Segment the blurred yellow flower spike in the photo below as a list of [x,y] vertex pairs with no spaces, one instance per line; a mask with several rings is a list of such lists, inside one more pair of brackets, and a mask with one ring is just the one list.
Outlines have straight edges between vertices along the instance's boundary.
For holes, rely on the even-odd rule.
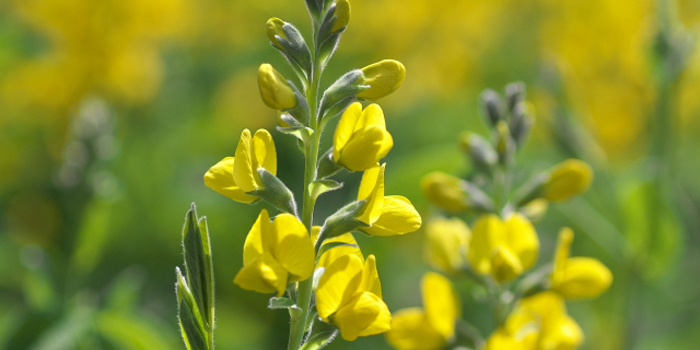
[[285,22],[278,18],[270,18],[266,23],[266,33],[268,37],[272,44],[281,49],[283,49],[279,42],[276,36],[283,37],[281,38],[288,39],[283,29]]
[[424,275],[422,282],[423,309],[417,307],[400,310],[394,314],[391,329],[386,335],[387,341],[393,348],[401,350],[435,350],[440,349],[453,339],[455,331],[455,323],[461,319],[461,301],[450,280],[436,273],[429,272]]
[[613,280],[613,276],[610,270],[597,259],[586,257],[578,257],[570,258],[570,247],[574,237],[573,229],[568,228],[563,228],[560,232],[557,250],[555,256],[554,265],[554,269],[551,280],[551,289],[561,295],[566,299],[574,300],[595,298],[607,290],[610,286]]
[[569,159],[555,166],[548,171],[549,175],[549,179],[543,185],[543,190],[542,197],[554,202],[564,201],[575,195],[585,192],[592,182],[593,174],[591,167],[586,163],[582,161],[574,159]]
[[452,218],[448,219],[439,217],[432,220],[428,223],[426,231],[426,257],[429,263],[435,268],[450,274],[457,274],[465,265],[471,232],[466,224],[460,218]]
[[359,229],[367,234],[377,236],[386,236],[401,235],[407,233],[413,232],[419,229],[422,223],[421,216],[406,197],[397,195],[392,195],[383,197],[383,203],[381,213],[377,220],[369,227]]
[[338,164],[352,171],[363,171],[369,169],[385,156],[393,146],[393,138],[387,130],[383,112],[380,106],[376,104],[371,104],[362,111],[362,106],[358,101],[348,107],[340,119],[336,128],[333,141],[333,160]]
[[353,255],[363,259],[363,256],[359,247],[354,237],[351,233],[345,233],[345,234],[324,240],[324,244],[336,242],[346,243],[346,245],[335,247],[323,253],[319,259],[316,265],[317,268],[321,267],[326,268],[334,261],[344,255]]
[[406,74],[406,70],[403,64],[398,61],[387,59],[367,66],[361,69],[363,74],[361,81],[361,85],[369,85],[368,89],[363,91],[356,96],[359,98],[369,100],[376,100],[386,96],[398,89],[403,82]]
[[259,67],[258,74],[258,81],[260,93],[263,101],[267,106],[273,109],[283,111],[293,109],[297,104],[297,98],[293,90],[285,78],[269,64],[263,64]]
[[331,32],[336,32],[346,27],[350,21],[351,9],[350,4],[348,0],[339,0],[336,2],[335,13],[335,19],[331,28]]
[[487,341],[486,350],[508,350],[512,349],[519,350],[541,350],[550,349],[573,350],[580,347],[584,339],[583,333],[579,326],[566,312],[564,301],[558,294],[551,292],[543,292],[522,300],[508,318],[505,325],[493,333]]
[[376,164],[371,168],[367,169],[363,174],[358,193],[357,200],[365,200],[366,202],[363,208],[356,216],[357,219],[368,225],[374,224],[382,214],[384,203],[384,180],[385,164],[382,165]]
[[504,220],[494,214],[485,214],[479,217],[474,225],[469,250],[467,255],[473,270],[481,275],[490,275],[498,282],[509,281],[516,278],[533,266],[537,259],[539,248],[539,242],[534,228],[524,215],[517,213],[513,213]]
[[350,254],[346,254],[331,262],[320,279],[316,293],[316,303],[318,314],[323,321],[334,325],[339,328],[342,338],[348,341],[353,341],[360,336],[366,336],[383,333],[389,330],[391,325],[391,313],[382,299],[380,280],[376,268],[376,261],[374,255],[369,255],[364,263],[360,257]]
[[249,195],[245,193],[263,187],[257,170],[260,166],[275,175],[277,170],[276,150],[271,136],[267,130],[259,129],[252,138],[249,129],[245,129],[242,133],[234,157],[225,158],[210,168],[204,176],[204,182],[206,186],[238,202],[249,204],[259,200],[257,196]]
[[243,261],[243,267],[235,277],[234,282],[242,288],[262,293],[270,293],[277,292],[278,297],[282,296],[286,290],[287,284],[308,279],[313,273],[315,257],[313,244],[304,225],[293,215],[286,213],[280,214],[271,221],[267,210],[263,209],[247,236],[244,244]]
[[441,172],[437,171],[428,174],[423,177],[421,181],[421,187],[423,192],[430,201],[442,209],[452,213],[462,212],[469,209],[467,194],[465,190],[461,185],[462,180],[457,177]]

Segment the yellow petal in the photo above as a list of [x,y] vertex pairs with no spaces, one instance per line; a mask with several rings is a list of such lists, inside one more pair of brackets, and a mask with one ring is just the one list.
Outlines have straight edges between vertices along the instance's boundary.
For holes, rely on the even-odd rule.
[[468,250],[468,244],[471,234],[470,230],[466,224],[458,218],[435,218],[428,223],[426,230],[426,258],[435,268],[451,274],[456,272],[463,268]]
[[339,158],[334,161],[352,171],[363,171],[369,169],[385,156],[393,145],[393,140],[390,134],[384,129],[376,125],[371,125],[356,132],[342,150],[339,154]]
[[368,127],[372,125],[376,125],[380,127],[385,129],[386,127],[385,117],[381,106],[375,103],[371,103],[363,111],[357,124],[355,128],[356,131]]
[[[255,157],[255,163],[258,167],[262,167],[274,175],[277,173],[277,161],[275,144],[271,135],[266,129],[258,129],[253,138]],[[257,169],[254,168],[255,172],[257,175]]]
[[331,32],[335,32],[347,26],[349,22],[350,18],[350,8],[351,10],[350,3],[346,0],[339,0],[336,2],[335,15],[335,19],[331,28]]
[[555,252],[554,262],[554,267],[552,277],[553,280],[560,280],[564,277],[562,276],[566,264],[566,260],[570,257],[570,249],[574,236],[573,230],[566,227],[561,229],[559,235],[557,244],[557,248]]
[[[266,209],[262,209],[257,219],[245,239],[243,256],[244,264],[245,265],[251,264],[256,259],[263,254],[266,249],[269,254],[270,244],[268,242],[271,228],[269,215]],[[263,245],[263,235],[267,239]]]
[[582,161],[574,159],[569,159],[557,165],[549,170],[550,179],[543,186],[543,197],[553,202],[564,201],[577,194],[585,192],[591,184],[593,177],[593,173],[591,167],[586,163]]
[[209,169],[204,176],[204,182],[206,186],[240,203],[249,204],[258,200],[258,197],[247,194],[237,186],[233,178],[234,157],[227,157],[220,161]]
[[[260,94],[263,101],[270,108],[282,111],[293,109],[297,104],[297,99],[292,88],[291,87],[284,76],[273,68],[270,64],[263,64],[259,67],[258,76],[258,81]],[[273,43],[277,42],[275,39]]]
[[499,282],[510,281],[520,276],[523,272],[523,267],[519,259],[509,250],[502,246],[498,246],[495,251],[491,263],[491,274],[495,280]]
[[328,267],[330,264],[341,256],[348,254],[356,256],[362,260],[364,259],[359,247],[356,241],[351,233],[347,233],[325,240],[324,244],[335,242],[339,242],[351,244],[356,246],[348,246],[344,245],[333,248],[325,252],[320,258],[316,266],[317,267]]
[[539,333],[536,328],[527,328],[517,333],[510,333],[501,328],[493,332],[486,342],[485,350],[539,350],[538,343]]
[[369,255],[365,261],[363,267],[361,285],[357,288],[361,291],[367,291],[376,294],[379,298],[383,298],[382,297],[381,285],[376,266],[376,259],[374,255]]
[[303,281],[309,278],[313,273],[315,259],[314,246],[306,229],[299,219],[293,215],[286,213],[282,213],[275,217],[274,222],[274,241],[272,251],[274,256],[279,262],[290,274],[289,282]]
[[238,285],[243,289],[250,290],[262,293],[270,293],[277,291],[278,298],[283,295],[286,289],[287,281],[287,272],[269,253],[265,253],[245,266],[239,271],[233,282]]
[[283,29],[285,22],[278,18],[270,18],[266,24],[266,33],[270,41],[277,47],[281,48],[278,39],[275,37],[276,35],[281,37],[287,39],[286,35]]
[[235,161],[233,171],[234,182],[245,192],[256,190],[259,186],[256,182],[257,169],[254,169],[253,149],[252,137],[250,132],[248,129],[244,129],[241,135],[235,154]]
[[347,341],[353,341],[359,336],[365,336],[377,334],[385,332],[389,330],[391,326],[391,315],[389,309],[380,297],[373,293],[369,292],[362,292],[354,297],[346,304],[341,307],[336,314],[332,316],[332,323],[339,328],[342,338]]
[[552,281],[552,289],[560,294],[565,298],[571,300],[588,299],[597,297],[608,289],[612,283],[613,277],[609,269],[599,261],[595,259],[586,257],[574,257],[566,260],[564,268],[561,270],[558,278]]
[[316,302],[318,314],[325,322],[329,322],[329,317],[334,314],[343,306],[348,303],[357,294],[362,278],[363,261],[355,255],[343,255],[331,263],[326,269],[323,275],[320,279],[316,293]]
[[383,60],[363,68],[362,67],[363,79],[362,83],[371,87],[357,95],[360,99],[375,100],[381,98],[391,93],[400,87],[405,77],[406,71],[404,65],[395,60]]
[[461,303],[460,298],[449,279],[436,273],[429,272],[424,275],[422,282],[422,291],[424,308],[429,322],[435,330],[445,338],[449,340],[454,336],[455,324],[461,317]]
[[534,265],[537,260],[539,251],[539,241],[535,229],[526,217],[519,213],[514,213],[506,218],[505,223],[506,234],[505,239],[507,248],[518,257],[524,271],[528,270]]
[[392,319],[391,330],[386,333],[387,342],[395,349],[400,350],[440,350],[446,343],[444,337],[434,329],[428,320],[424,312],[421,308],[409,308],[400,310],[393,315]]
[[370,227],[361,229],[368,234],[378,236],[386,236],[399,235],[415,231],[420,228],[422,221],[419,214],[408,199],[402,196],[393,195],[384,197],[382,212],[378,219]]
[[495,247],[503,242],[503,237],[505,229],[505,225],[497,215],[493,214],[484,214],[479,217],[474,224],[472,238],[467,256],[468,256],[472,269],[476,272],[482,275],[487,275],[491,273],[491,261]]
[[464,211],[469,209],[467,202],[467,194],[462,188],[460,184],[462,180],[454,176],[441,172],[433,172],[424,176],[421,181],[421,187],[428,200],[442,209],[454,213]]
[[363,175],[358,193],[358,200],[367,200],[362,210],[357,215],[357,219],[358,219],[367,224],[372,225],[381,216],[384,199],[384,178],[385,166],[384,164],[380,166],[378,164],[373,167],[365,171]]
[[559,319],[558,322],[548,329],[546,333],[541,334],[540,345],[540,349],[573,350],[578,349],[582,344],[584,340],[583,332],[578,324],[569,315],[565,315]]
[[336,163],[340,157],[340,153],[349,141],[355,131],[355,127],[362,114],[362,105],[358,102],[354,102],[344,112],[339,121],[334,134],[333,151],[333,158]]

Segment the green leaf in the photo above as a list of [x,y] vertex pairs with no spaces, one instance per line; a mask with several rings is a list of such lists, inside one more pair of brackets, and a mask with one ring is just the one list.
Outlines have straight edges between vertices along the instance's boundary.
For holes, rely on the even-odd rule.
[[273,297],[269,300],[268,307],[270,309],[286,309],[291,308],[298,307],[294,301],[288,298],[284,297]]
[[199,229],[201,233],[204,261],[205,292],[206,292],[205,296],[206,304],[209,308],[205,314],[208,316],[207,323],[209,332],[212,332],[215,327],[215,297],[214,280],[213,263],[211,251],[211,244],[207,221],[206,217],[202,217],[198,223]]
[[314,132],[313,129],[303,126],[292,126],[288,127],[276,126],[277,130],[282,133],[295,136],[298,139],[305,143],[310,139]]
[[335,327],[331,325],[317,319],[313,322],[311,332],[305,343],[301,346],[300,350],[315,350],[320,349],[326,346],[332,342],[337,335],[338,331]]
[[202,318],[193,295],[186,281],[179,268],[176,268],[177,281],[176,288],[176,292],[178,303],[178,318],[183,339],[190,350],[207,350],[206,331]]
[[204,244],[196,212],[196,208],[194,202],[186,216],[185,224],[183,230],[183,246],[185,262],[185,270],[187,279],[187,283],[196,303],[196,305],[203,318],[205,329],[211,329],[209,323],[211,310],[209,297],[212,293],[209,291],[210,285],[210,278],[207,267]]
[[315,200],[322,194],[327,192],[336,190],[342,188],[343,184],[333,180],[327,179],[323,180],[319,180],[312,182],[309,186],[309,190],[313,199]]

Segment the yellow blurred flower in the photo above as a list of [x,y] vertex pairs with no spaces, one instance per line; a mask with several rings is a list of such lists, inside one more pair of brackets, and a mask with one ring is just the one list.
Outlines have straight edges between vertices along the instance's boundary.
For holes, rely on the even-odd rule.
[[398,89],[404,81],[406,70],[404,66],[401,62],[394,60],[383,60],[362,68],[362,77],[360,81],[361,85],[369,85],[368,89],[363,91],[356,96],[359,98],[369,100],[376,100],[386,96]]
[[393,140],[390,133],[386,129],[386,125],[383,112],[380,106],[376,104],[371,104],[362,111],[362,106],[358,101],[349,106],[340,118],[334,134],[333,157],[334,162],[348,169],[355,171],[364,171],[373,166],[386,155],[393,146]]
[[505,325],[494,332],[487,341],[485,350],[573,350],[578,348],[583,342],[584,337],[582,331],[576,322],[567,314],[564,300],[554,292],[543,292],[522,300],[508,318]]
[[533,266],[537,259],[539,248],[539,242],[534,227],[520,212],[509,215],[505,220],[494,214],[485,214],[479,217],[475,223],[473,228],[471,244],[467,255],[473,270],[481,275],[490,275],[497,281],[508,281],[516,278]]
[[288,283],[306,280],[312,275],[315,261],[314,246],[304,225],[293,215],[286,213],[279,214],[271,222],[267,210],[263,209],[258,218],[246,237],[243,255],[244,265],[233,281],[242,288],[263,293],[271,293],[276,291],[278,297],[283,295]]
[[325,322],[333,324],[339,328],[342,338],[348,341],[353,341],[360,336],[367,336],[382,333],[388,331],[391,325],[391,313],[382,299],[380,280],[376,268],[376,260],[373,255],[369,255],[364,263],[360,257],[352,254],[345,254],[331,262],[320,279],[316,293],[316,304],[319,317]]
[[455,274],[465,267],[467,253],[471,236],[471,232],[466,224],[460,218],[434,218],[428,224],[426,230],[426,255],[427,259],[433,267],[449,274]]
[[264,168],[275,176],[277,168],[276,150],[271,136],[267,130],[259,129],[252,138],[249,129],[243,129],[234,157],[227,157],[210,168],[204,176],[204,182],[206,186],[236,201],[248,204],[257,201],[258,197],[245,193],[263,188],[257,168]]
[[593,173],[591,167],[586,163],[582,161],[574,159],[569,159],[555,166],[548,171],[549,178],[543,185],[543,192],[542,197],[553,202],[558,202],[567,200],[573,196],[585,192],[589,187],[593,178]]
[[399,310],[394,315],[390,331],[386,335],[387,341],[393,348],[401,350],[439,350],[454,338],[455,325],[461,318],[461,301],[450,280],[436,273],[429,272],[424,275],[422,282],[423,309],[417,307]]
[[428,174],[423,177],[421,181],[421,189],[430,202],[447,211],[453,213],[461,212],[469,209],[467,194],[462,185],[462,180],[452,175],[447,174],[443,172],[436,171]]
[[259,67],[258,74],[258,83],[261,97],[264,103],[269,107],[273,109],[283,111],[293,109],[297,104],[297,99],[291,87],[285,78],[269,64],[263,64]]
[[574,300],[596,298],[610,287],[613,277],[609,269],[598,260],[593,258],[585,257],[570,257],[570,249],[574,236],[573,230],[569,228],[564,228],[560,231],[558,244],[554,262],[554,270],[551,279],[551,289],[561,295],[566,299]]

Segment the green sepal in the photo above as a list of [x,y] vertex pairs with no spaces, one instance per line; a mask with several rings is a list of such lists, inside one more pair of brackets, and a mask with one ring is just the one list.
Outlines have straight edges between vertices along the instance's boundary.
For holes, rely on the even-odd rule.
[[514,192],[513,198],[517,208],[523,207],[532,201],[542,196],[543,190],[543,185],[550,180],[550,176],[548,172],[542,172],[529,180]]
[[309,13],[314,23],[317,21],[320,16],[321,12],[323,8],[323,0],[305,0]]
[[335,52],[340,41],[341,35],[347,27],[342,27],[335,31],[331,31],[337,19],[335,15],[336,5],[334,2],[333,4],[329,6],[323,20],[317,33],[317,37],[316,39],[319,44],[318,54],[318,61],[321,67],[325,67],[327,63]]
[[285,22],[282,28],[285,34],[286,38],[279,35],[275,35],[275,39],[279,42],[279,47],[272,42],[272,46],[278,50],[282,54],[292,67],[303,83],[306,87],[311,76],[312,65],[311,57],[311,53],[302,35],[296,27],[289,22]]
[[479,212],[494,212],[495,208],[495,205],[492,199],[478,186],[470,182],[466,181],[462,181],[461,185],[467,194],[467,199],[469,207]]
[[335,327],[327,323],[321,321],[317,318],[315,318],[313,324],[312,322],[310,333],[305,343],[301,346],[300,350],[315,350],[320,349],[328,345],[334,340],[338,333],[338,329]]
[[271,309],[280,309],[299,308],[296,304],[292,299],[284,297],[273,297],[269,299],[268,308]]
[[334,175],[344,168],[339,165],[333,161],[333,147],[331,147],[320,157],[317,165],[316,176],[317,179],[325,179]]
[[322,180],[317,180],[309,184],[309,188],[310,194],[315,201],[321,194],[332,191],[342,188],[343,184],[333,180],[327,179]]
[[316,245],[319,249],[324,240],[331,238],[366,227],[370,226],[354,217],[366,205],[366,200],[360,200],[351,203],[342,208],[327,218],[320,232]]
[[323,94],[320,105],[319,113],[321,121],[331,118],[343,112],[351,103],[355,101],[357,94],[369,88],[369,86],[360,84],[364,73],[360,69],[355,69],[345,74],[336,80]]
[[305,144],[309,141],[314,132],[313,129],[303,126],[292,126],[288,127],[276,126],[277,130],[282,133],[294,136]]
[[287,80],[294,93],[297,103],[295,107],[291,109],[284,112],[291,117],[297,121],[293,124],[289,123],[291,125],[297,124],[304,125],[308,124],[310,117],[310,111],[308,103],[305,96],[295,85],[291,80]]
[[260,198],[282,211],[290,213],[297,216],[297,206],[292,192],[287,188],[285,184],[274,175],[265,169],[261,167],[257,169],[262,183],[264,187],[257,190],[246,192],[248,194],[260,197]]

